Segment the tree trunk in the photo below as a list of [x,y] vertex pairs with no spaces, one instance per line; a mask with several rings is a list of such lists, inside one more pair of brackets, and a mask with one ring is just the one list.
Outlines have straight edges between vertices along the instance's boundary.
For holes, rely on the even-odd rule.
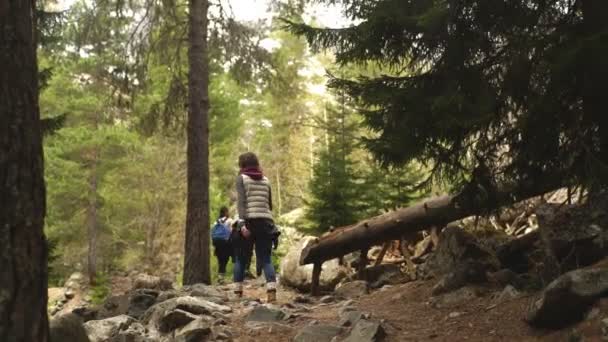
[[583,0],[582,5],[585,29],[587,36],[587,51],[584,53],[586,60],[584,64],[586,68],[584,80],[584,108],[586,116],[594,122],[598,124],[600,141],[600,158],[604,167],[608,167],[608,100],[605,95],[604,84],[608,78],[608,61],[606,57],[608,54],[608,20],[605,19],[608,15],[608,1],[604,0]]
[[187,212],[185,242],[185,252],[183,284],[211,283],[210,265],[209,212],[209,169],[208,165],[209,153],[208,139],[209,135],[208,124],[209,97],[208,92],[209,75],[207,49],[207,31],[208,23],[207,14],[209,5],[208,0],[190,0],[189,10],[189,111],[187,133],[188,140],[187,157]]
[[45,191],[43,173],[43,157],[39,114],[35,31],[34,27],[35,19],[34,1],[20,0],[7,0],[0,2],[0,341],[23,342],[35,341],[42,342],[48,341],[47,296],[47,246],[43,231],[45,211]]
[[87,210],[87,220],[88,242],[88,270],[89,284],[93,286],[96,285],[97,267],[97,234],[98,230],[97,209],[97,163],[98,161],[97,148],[95,147],[92,152],[91,159],[89,183],[89,204]]
[[444,226],[448,223],[490,209],[495,209],[502,205],[509,204],[559,188],[561,185],[559,181],[560,177],[547,175],[545,184],[538,184],[532,189],[520,189],[496,191],[494,195],[496,202],[492,204],[476,196],[472,189],[465,189],[459,195],[434,197],[416,205],[380,215],[348,227],[340,228],[310,244],[301,252],[300,264],[307,264],[329,260],[358,250],[362,250],[389,240],[397,240],[402,236],[434,226]]

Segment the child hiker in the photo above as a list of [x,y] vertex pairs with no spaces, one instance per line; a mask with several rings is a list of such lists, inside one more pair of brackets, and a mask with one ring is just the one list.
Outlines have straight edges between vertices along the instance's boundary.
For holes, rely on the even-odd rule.
[[[276,275],[271,259],[273,245],[278,245],[278,232],[274,224],[272,213],[272,203],[270,183],[261,170],[257,156],[253,153],[249,152],[239,155],[239,162],[240,172],[236,181],[238,215],[243,221],[236,225],[237,233],[248,245],[253,244],[255,248],[256,258],[259,262],[265,277],[268,302],[276,302]],[[243,282],[245,274],[245,267],[249,264],[251,253],[247,252],[249,248],[242,248],[236,255],[236,260],[234,271],[235,292],[238,296],[242,296],[243,290]]]
[[211,232],[212,242],[215,249],[215,253],[218,263],[218,282],[223,283],[227,264],[231,256],[233,256],[233,248],[230,241],[231,231],[229,220],[229,211],[227,207],[221,207],[219,217],[214,225]]

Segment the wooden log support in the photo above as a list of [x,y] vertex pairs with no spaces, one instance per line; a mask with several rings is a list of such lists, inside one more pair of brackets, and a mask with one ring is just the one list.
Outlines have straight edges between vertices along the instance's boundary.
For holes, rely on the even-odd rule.
[[561,187],[559,175],[546,175],[543,179],[548,183],[535,183],[533,188],[505,188],[496,190],[493,194],[493,203],[475,199],[478,198],[465,191],[457,195],[449,195],[430,198],[418,204],[380,215],[347,227],[337,228],[314,243],[309,244],[301,253],[300,264],[309,264],[333,259],[358,250],[363,250],[390,240],[398,240],[404,235],[429,228],[433,226],[443,227],[449,223],[485,211],[543,194]]
[[319,289],[320,277],[322,269],[322,262],[315,262],[313,268],[312,278],[311,285],[311,295],[316,296],[318,296],[320,293]]
[[382,262],[384,258],[384,257],[392,243],[392,241],[389,241],[385,242],[374,264],[376,266],[380,265]]
[[367,249],[362,249],[360,252],[360,259],[357,267],[359,272],[363,271],[367,266],[369,259],[368,260],[368,255],[369,249],[365,248]]
[[416,266],[415,265],[411,259],[412,256],[409,250],[408,245],[408,241],[401,237],[399,246],[401,254],[402,254],[407,265],[409,270],[411,271],[415,271]]

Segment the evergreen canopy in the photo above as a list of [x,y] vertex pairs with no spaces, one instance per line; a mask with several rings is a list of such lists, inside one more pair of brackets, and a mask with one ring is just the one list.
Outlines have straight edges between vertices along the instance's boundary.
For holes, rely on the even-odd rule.
[[343,90],[359,102],[368,126],[378,134],[367,142],[367,146],[385,164],[404,164],[415,159],[433,162],[435,176],[445,176],[454,182],[468,178],[475,168],[488,166],[495,180],[513,182],[519,185],[534,185],[547,179],[548,174],[572,177],[564,180],[587,181],[605,178],[608,159],[608,127],[605,102],[601,89],[608,73],[608,21],[603,19],[608,13],[608,2],[601,0],[343,0],[326,0],[344,5],[345,13],[356,25],[339,29],[317,28],[301,23],[287,22],[292,32],[305,36],[314,50],[327,49],[335,51],[337,64],[379,63],[392,72],[388,75],[350,79],[331,78],[330,86]]

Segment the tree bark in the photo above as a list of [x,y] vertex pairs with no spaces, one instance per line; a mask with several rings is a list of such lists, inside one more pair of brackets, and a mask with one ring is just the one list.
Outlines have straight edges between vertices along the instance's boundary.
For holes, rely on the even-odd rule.
[[209,154],[209,138],[208,120],[209,100],[208,89],[209,77],[207,47],[208,10],[209,4],[208,0],[190,0],[189,7],[189,107],[187,134],[188,138],[187,159],[187,212],[185,242],[185,251],[183,285],[211,282],[210,266],[209,209],[209,168],[208,164]]
[[358,250],[362,250],[389,240],[397,240],[402,236],[434,226],[445,226],[447,223],[491,209],[495,209],[505,204],[509,204],[559,188],[561,184],[559,175],[548,175],[544,178],[546,183],[539,183],[531,188],[516,188],[493,191],[494,203],[487,202],[487,198],[481,198],[477,196],[472,188],[467,188],[457,195],[443,196],[428,199],[416,205],[380,215],[348,227],[340,228],[310,244],[301,252],[300,264],[307,264],[329,260]]
[[22,0],[5,0],[0,2],[0,341],[23,342],[36,341],[43,342],[48,341],[47,294],[47,246],[43,231],[45,211],[45,190],[43,174],[43,155],[39,112],[35,31],[35,14],[34,1]]

